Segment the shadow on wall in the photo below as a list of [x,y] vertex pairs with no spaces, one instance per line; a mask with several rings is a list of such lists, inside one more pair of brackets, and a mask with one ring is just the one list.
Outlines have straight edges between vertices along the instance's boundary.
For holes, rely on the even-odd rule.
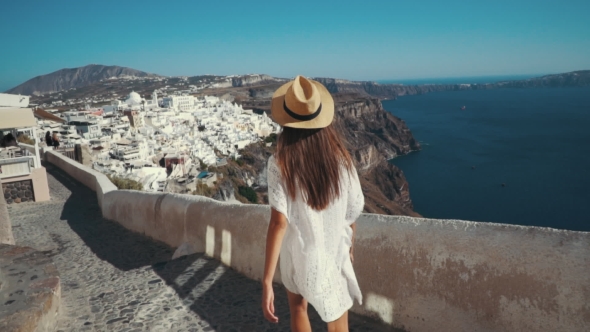
[[[95,193],[60,170],[49,165],[46,171],[72,192],[65,204],[61,216],[99,258],[108,262],[117,268],[125,271],[151,265],[164,282],[175,290],[179,298],[197,314],[214,328],[223,331],[238,327],[247,330],[289,331],[289,308],[285,290],[281,285],[275,284],[275,304],[280,323],[275,325],[267,322],[262,316],[260,305],[262,291],[260,282],[250,279],[227,267],[216,260],[206,257],[202,254],[194,254],[170,261],[175,249],[145,236],[128,230],[117,223],[102,218],[96,199]],[[350,313],[351,331],[401,331],[384,325],[366,317]],[[215,229],[209,225],[207,229],[207,238],[206,249],[211,256],[220,255],[226,260],[231,260],[231,244],[215,243]],[[325,324],[314,310],[310,308],[310,318],[314,330],[325,330]],[[226,230],[222,230],[220,238],[231,242],[231,234]]]

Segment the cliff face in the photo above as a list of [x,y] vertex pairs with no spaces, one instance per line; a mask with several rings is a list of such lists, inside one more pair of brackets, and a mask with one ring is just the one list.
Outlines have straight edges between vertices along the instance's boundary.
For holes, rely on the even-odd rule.
[[[336,101],[336,120],[334,124],[345,139],[358,171],[366,202],[365,211],[372,213],[418,216],[413,210],[407,181],[401,170],[386,160],[421,148],[403,121],[385,111],[378,99],[362,98],[351,99],[340,96]],[[241,186],[251,186],[255,188],[260,202],[267,203],[266,162],[275,149],[274,144],[268,148],[264,143],[248,145],[241,153],[242,157],[238,162],[230,161],[227,166],[221,167],[215,171],[223,172],[224,178],[214,191],[213,197],[222,200],[227,200],[233,197],[243,202],[247,201],[239,195],[237,188]]]
[[271,84],[277,82],[282,82],[286,80],[276,78],[268,75],[262,74],[252,74],[250,75],[244,75],[236,76],[232,77],[232,87],[240,87],[256,85],[267,84]]
[[337,96],[337,113],[335,125],[345,138],[359,174],[366,202],[365,211],[373,213],[408,215],[416,216],[410,197],[409,186],[405,177],[400,169],[389,163],[388,159],[420,149],[420,145],[414,138],[407,126],[403,121],[384,110],[379,99],[361,98],[343,101]]
[[346,138],[353,147],[360,147],[373,146],[384,158],[389,159],[420,149],[420,145],[414,138],[404,121],[394,116],[390,113],[383,109],[381,102],[377,99],[371,98],[361,98],[345,101],[341,101],[336,95],[337,108],[336,125],[340,126],[341,130],[346,134]]
[[52,73],[45,75],[38,76],[25,82],[18,86],[7,91],[8,93],[30,95],[37,95],[80,87],[86,86],[108,78],[141,77],[157,77],[158,75],[148,73],[129,68],[116,66],[88,65],[83,67],[62,69]]

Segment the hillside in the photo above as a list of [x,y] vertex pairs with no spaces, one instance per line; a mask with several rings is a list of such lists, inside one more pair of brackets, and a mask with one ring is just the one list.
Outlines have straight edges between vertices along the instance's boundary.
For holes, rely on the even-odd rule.
[[[334,124],[345,140],[360,176],[361,185],[365,196],[365,211],[371,213],[418,216],[413,210],[408,183],[402,171],[386,160],[420,149],[419,144],[403,121],[384,110],[379,100],[367,98],[346,99],[336,98],[336,115]],[[274,145],[268,148],[264,143],[252,144],[241,151],[242,157],[238,162],[230,160],[227,166],[212,169],[223,174],[223,179],[211,190],[204,194],[219,200],[230,200],[234,198],[244,202],[248,202],[239,192],[240,187],[254,186],[258,196],[258,202],[267,203],[266,172],[266,162],[274,150]]]
[[7,91],[7,93],[29,95],[38,95],[87,86],[110,78],[126,78],[149,77],[158,77],[158,75],[153,74],[125,67],[97,65],[93,64],[82,67],[62,69],[49,74],[37,76]]

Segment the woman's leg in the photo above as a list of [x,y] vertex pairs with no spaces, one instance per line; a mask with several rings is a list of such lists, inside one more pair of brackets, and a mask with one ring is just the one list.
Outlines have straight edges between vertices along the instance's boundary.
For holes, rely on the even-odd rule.
[[349,331],[348,322],[348,311],[346,311],[341,317],[334,321],[328,323],[328,332],[347,332]]
[[307,311],[308,303],[302,296],[298,294],[292,293],[287,290],[290,311],[291,317],[291,330],[297,332],[311,332],[311,327],[308,316]]

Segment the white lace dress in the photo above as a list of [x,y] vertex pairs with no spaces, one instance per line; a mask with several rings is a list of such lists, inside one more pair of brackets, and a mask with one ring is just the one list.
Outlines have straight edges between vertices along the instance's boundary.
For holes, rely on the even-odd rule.
[[364,198],[355,168],[350,176],[344,175],[341,184],[342,188],[340,197],[327,208],[321,211],[314,210],[305,203],[300,194],[294,201],[288,196],[280,171],[274,157],[270,156],[268,163],[268,170],[267,174],[269,202],[272,207],[286,216],[289,224],[285,234],[280,253],[280,270],[283,283],[290,292],[302,295],[317,311],[324,322],[334,321],[352,306],[354,298],[362,305],[362,297],[349,255],[352,237],[351,225],[361,213],[364,206]]

